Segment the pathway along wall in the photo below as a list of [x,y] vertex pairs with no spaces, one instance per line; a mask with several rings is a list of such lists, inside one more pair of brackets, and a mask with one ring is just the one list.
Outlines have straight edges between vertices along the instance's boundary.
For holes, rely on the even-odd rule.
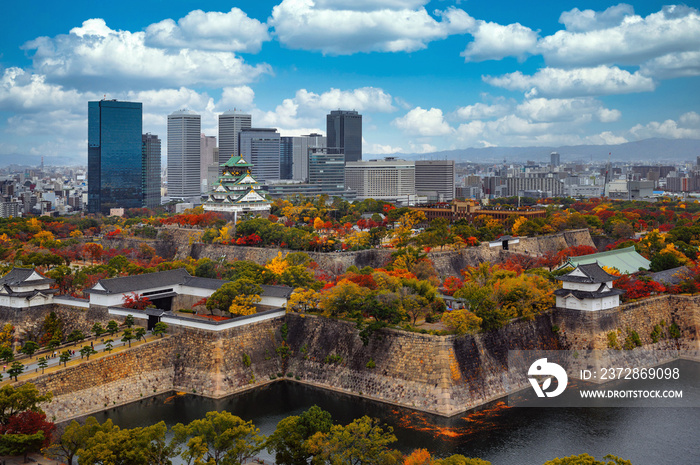
[[[636,331],[647,348],[658,349],[675,348],[699,350],[700,297],[661,296],[625,305],[615,311],[589,313],[555,310],[532,321],[517,321],[497,331],[467,336],[436,336],[383,329],[374,335],[367,346],[363,345],[354,323],[307,315],[289,314],[281,318],[218,333],[196,330],[186,330],[127,351],[37,378],[36,383],[42,391],[54,391],[55,399],[46,409],[49,416],[61,421],[162,392],[176,390],[218,398],[261,386],[281,378],[446,416],[450,416],[501,397],[524,386],[505,376],[508,350],[607,348],[607,333],[618,332],[621,342],[629,331]],[[679,340],[667,338],[653,344],[650,333],[663,319],[667,335],[670,324],[676,323],[682,332]]]

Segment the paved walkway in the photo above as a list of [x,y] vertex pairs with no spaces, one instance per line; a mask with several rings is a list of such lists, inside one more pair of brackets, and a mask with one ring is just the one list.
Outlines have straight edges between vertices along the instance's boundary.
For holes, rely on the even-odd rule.
[[[48,459],[40,455],[41,454],[29,454],[28,459],[26,463],[32,463],[40,465],[61,465],[61,462],[54,460]],[[0,465],[14,465],[25,464],[24,460],[22,456],[17,457],[7,456],[0,456]]]

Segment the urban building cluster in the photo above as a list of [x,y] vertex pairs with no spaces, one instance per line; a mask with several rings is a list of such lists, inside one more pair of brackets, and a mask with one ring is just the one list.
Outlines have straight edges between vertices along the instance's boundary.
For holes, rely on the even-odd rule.
[[546,198],[564,196],[578,198],[648,199],[667,194],[688,195],[700,191],[700,156],[696,164],[648,165],[621,163],[586,163],[552,151],[548,161],[485,163],[457,163],[453,160],[410,160],[393,157],[362,160],[362,115],[355,111],[331,110],[326,118],[326,135],[314,133],[298,136],[282,136],[276,128],[253,127],[252,114],[234,110],[218,115],[218,135],[202,134],[200,114],[187,110],[175,111],[167,117],[167,164],[161,164],[161,137],[143,132],[141,103],[105,99],[88,103],[88,168],[55,168],[12,166],[0,171],[0,217],[13,217],[28,214],[59,215],[82,211],[90,213],[117,214],[128,208],[155,208],[165,204],[175,205],[175,212],[201,204],[208,210],[225,212],[266,211],[272,199],[294,196],[339,196],[351,201],[372,198],[405,206],[421,206],[428,216],[458,218],[471,216],[479,204],[456,203],[460,199],[484,203],[498,197]]

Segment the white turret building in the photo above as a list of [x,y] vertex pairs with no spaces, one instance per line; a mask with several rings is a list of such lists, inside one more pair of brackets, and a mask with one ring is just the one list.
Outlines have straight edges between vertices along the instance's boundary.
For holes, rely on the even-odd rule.
[[594,311],[614,308],[619,306],[619,297],[624,291],[613,288],[613,281],[618,278],[603,270],[596,261],[596,263],[578,265],[574,270],[567,274],[558,278],[563,284],[563,288],[555,291],[556,301],[556,307],[561,308],[588,311]]

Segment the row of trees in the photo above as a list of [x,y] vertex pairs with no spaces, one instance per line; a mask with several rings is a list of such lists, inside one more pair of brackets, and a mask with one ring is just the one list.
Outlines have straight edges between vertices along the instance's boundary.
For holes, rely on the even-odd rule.
[[[208,412],[205,417],[186,424],[176,424],[169,432],[164,422],[149,426],[123,430],[109,420],[101,424],[90,416],[83,425],[75,421],[69,424],[59,439],[44,451],[50,456],[71,465],[77,460],[78,465],[88,464],[92,465],[109,464],[149,465],[170,464],[177,456],[187,464],[215,465],[220,464],[239,465],[252,459],[264,449],[275,456],[275,463],[279,465],[413,465],[491,465],[488,461],[456,455],[441,459],[434,457],[426,450],[418,449],[407,455],[389,447],[398,440],[391,427],[383,425],[376,419],[365,416],[357,419],[346,425],[334,424],[329,412],[315,406],[300,414],[282,419],[269,437],[263,436],[255,425],[227,412]],[[606,456],[603,463],[586,454],[548,461],[543,465],[632,465],[629,461],[612,456]]]

